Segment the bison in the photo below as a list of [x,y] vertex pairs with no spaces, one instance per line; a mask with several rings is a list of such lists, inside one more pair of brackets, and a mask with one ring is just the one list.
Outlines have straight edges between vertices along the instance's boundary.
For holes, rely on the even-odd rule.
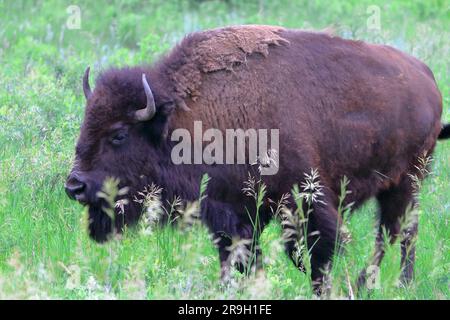
[[[259,177],[266,186],[268,199],[279,199],[304,179],[304,175],[313,169],[320,174],[320,200],[312,202],[307,213],[307,244],[309,248],[312,279],[315,291],[320,293],[326,270],[341,238],[340,228],[342,221],[338,208],[341,183],[344,176],[349,180],[346,204],[353,203],[353,210],[372,197],[376,197],[379,205],[379,226],[373,265],[379,265],[382,261],[385,233],[393,243],[401,232],[401,223],[408,209],[415,204],[416,184],[414,178],[424,179],[423,159],[431,155],[438,138],[449,138],[449,125],[443,127],[441,122],[442,98],[432,73],[424,63],[391,47],[344,39],[324,32],[310,32],[279,27],[250,25],[227,27],[189,34],[173,49],[152,66],[112,68],[101,73],[97,79],[95,89],[90,89],[88,67],[83,78],[83,90],[87,101],[84,118],[76,148],[74,165],[65,184],[66,194],[88,207],[90,237],[99,242],[106,241],[110,232],[136,222],[141,215],[142,204],[130,200],[121,219],[113,219],[104,212],[104,204],[98,193],[107,177],[118,177],[121,187],[128,187],[128,199],[153,182],[163,188],[162,200],[170,200],[177,196],[186,202],[198,200],[201,177],[206,173],[211,178],[200,211],[200,218],[215,237],[220,257],[222,277],[228,273],[230,261],[228,248],[235,237],[249,240],[259,258],[261,253],[257,245],[260,233],[274,216],[273,201],[264,201],[258,211],[260,228],[254,228],[256,203],[241,191],[250,171],[255,172],[253,163],[235,164],[212,163],[174,164],[170,156],[175,144],[170,135],[177,129],[182,128],[193,134],[194,121],[202,121],[203,126],[224,131],[229,128],[252,129],[279,129],[279,155],[276,174]],[[403,234],[401,245],[402,278],[407,281],[412,280],[415,255],[414,242],[417,232],[417,220]],[[298,268],[303,270],[302,262],[296,259],[296,237],[286,242],[286,251]],[[293,210],[295,201],[291,195],[284,206]],[[364,284],[366,274],[362,272],[358,283]]]

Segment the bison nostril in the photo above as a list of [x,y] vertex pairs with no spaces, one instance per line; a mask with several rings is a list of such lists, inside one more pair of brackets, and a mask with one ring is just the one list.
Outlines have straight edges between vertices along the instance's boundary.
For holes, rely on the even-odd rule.
[[86,187],[85,183],[77,179],[77,178],[72,177],[67,180],[65,187],[66,192],[70,198],[75,199],[77,195],[81,195],[84,191]]

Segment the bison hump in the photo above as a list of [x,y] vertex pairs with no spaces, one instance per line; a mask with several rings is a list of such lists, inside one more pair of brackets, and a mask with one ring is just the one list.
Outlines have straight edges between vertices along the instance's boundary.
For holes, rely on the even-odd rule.
[[211,72],[221,70],[230,70],[234,66],[245,62],[248,55],[256,53],[260,54],[266,57],[269,53],[269,46],[272,45],[278,46],[282,44],[288,44],[289,42],[278,34],[285,29],[281,27],[267,26],[245,25],[247,26],[236,26],[208,31],[211,34],[206,39],[198,44],[194,51],[195,58],[198,62],[202,72]]
[[245,25],[243,26],[233,26],[205,31],[188,36],[179,46],[185,53],[185,58],[183,64],[178,64],[174,71],[172,67],[170,78],[175,88],[175,93],[178,97],[179,104],[184,104],[183,100],[188,97],[194,98],[200,94],[199,90],[201,86],[204,74],[224,70],[231,70],[238,65],[245,63],[249,55],[256,54],[260,54],[266,57],[269,53],[269,46],[279,46],[283,44],[287,45],[290,43],[279,34],[286,29],[281,27],[253,25]]

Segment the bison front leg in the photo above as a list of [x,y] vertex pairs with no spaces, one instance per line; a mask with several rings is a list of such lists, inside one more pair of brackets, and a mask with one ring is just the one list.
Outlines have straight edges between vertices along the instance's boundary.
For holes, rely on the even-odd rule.
[[286,241],[285,246],[285,251],[287,255],[291,260],[296,268],[305,274],[306,270],[302,258],[302,254],[301,249],[298,244],[299,239],[290,239]]
[[314,203],[312,212],[309,215],[307,223],[307,230],[308,234],[307,239],[307,244],[311,257],[311,276],[314,294],[321,295],[329,291],[328,274],[331,268],[332,257],[339,245],[340,240],[339,231],[341,223],[341,219],[337,210],[328,204],[322,203]]
[[227,248],[231,247],[231,239],[229,236],[219,233],[216,237],[214,241],[217,247],[219,252],[220,270],[220,276],[221,282],[225,284],[229,282],[231,273],[231,265],[229,260],[230,252]]
[[234,267],[241,273],[248,275],[255,273],[262,268],[262,252],[259,246],[259,234],[249,231],[252,225],[243,225],[239,230],[238,234],[232,235],[221,232],[216,237],[216,242],[219,252],[219,256],[221,268],[221,278],[222,282],[228,282],[230,278],[231,268]]
[[229,204],[209,200],[208,205],[203,208],[202,218],[208,226],[214,237],[214,241],[218,249],[221,268],[221,277],[222,281],[226,282],[230,279],[231,266],[236,267],[241,273],[249,274],[252,272],[262,268],[261,256],[261,250],[259,246],[259,237],[262,231],[261,227],[256,230],[251,223],[242,216],[238,215]]

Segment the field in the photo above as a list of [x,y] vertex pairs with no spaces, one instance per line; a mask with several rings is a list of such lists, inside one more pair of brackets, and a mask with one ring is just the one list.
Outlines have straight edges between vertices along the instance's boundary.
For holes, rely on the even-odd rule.
[[[67,198],[63,185],[72,163],[75,143],[83,116],[84,106],[81,78],[85,68],[91,66],[92,78],[109,66],[133,65],[153,62],[189,32],[233,24],[270,24],[293,28],[318,29],[332,28],[342,37],[392,45],[421,59],[432,69],[444,99],[443,122],[450,122],[450,41],[450,4],[449,0],[407,1],[352,0],[282,1],[87,1],[14,1],[0,0],[0,299],[227,299],[232,298],[313,299],[309,277],[298,272],[282,251],[279,223],[273,222],[265,231],[262,238],[265,272],[255,277],[245,278],[236,272],[229,287],[219,287],[219,257],[205,227],[196,224],[190,232],[167,227],[142,233],[142,228],[128,229],[122,238],[100,246],[89,239],[85,229],[86,212],[81,206]],[[417,248],[416,279],[409,287],[399,285],[400,245],[389,247],[381,268],[380,282],[374,289],[359,296],[363,299],[450,299],[450,142],[441,142],[437,146],[432,166],[432,173],[424,183],[420,196],[419,229]],[[376,204],[370,202],[354,214],[348,223],[351,240],[344,255],[337,257],[331,275],[333,288],[331,298],[347,298],[351,296],[358,273],[370,259],[374,247]],[[80,20],[76,15],[79,8]]]

